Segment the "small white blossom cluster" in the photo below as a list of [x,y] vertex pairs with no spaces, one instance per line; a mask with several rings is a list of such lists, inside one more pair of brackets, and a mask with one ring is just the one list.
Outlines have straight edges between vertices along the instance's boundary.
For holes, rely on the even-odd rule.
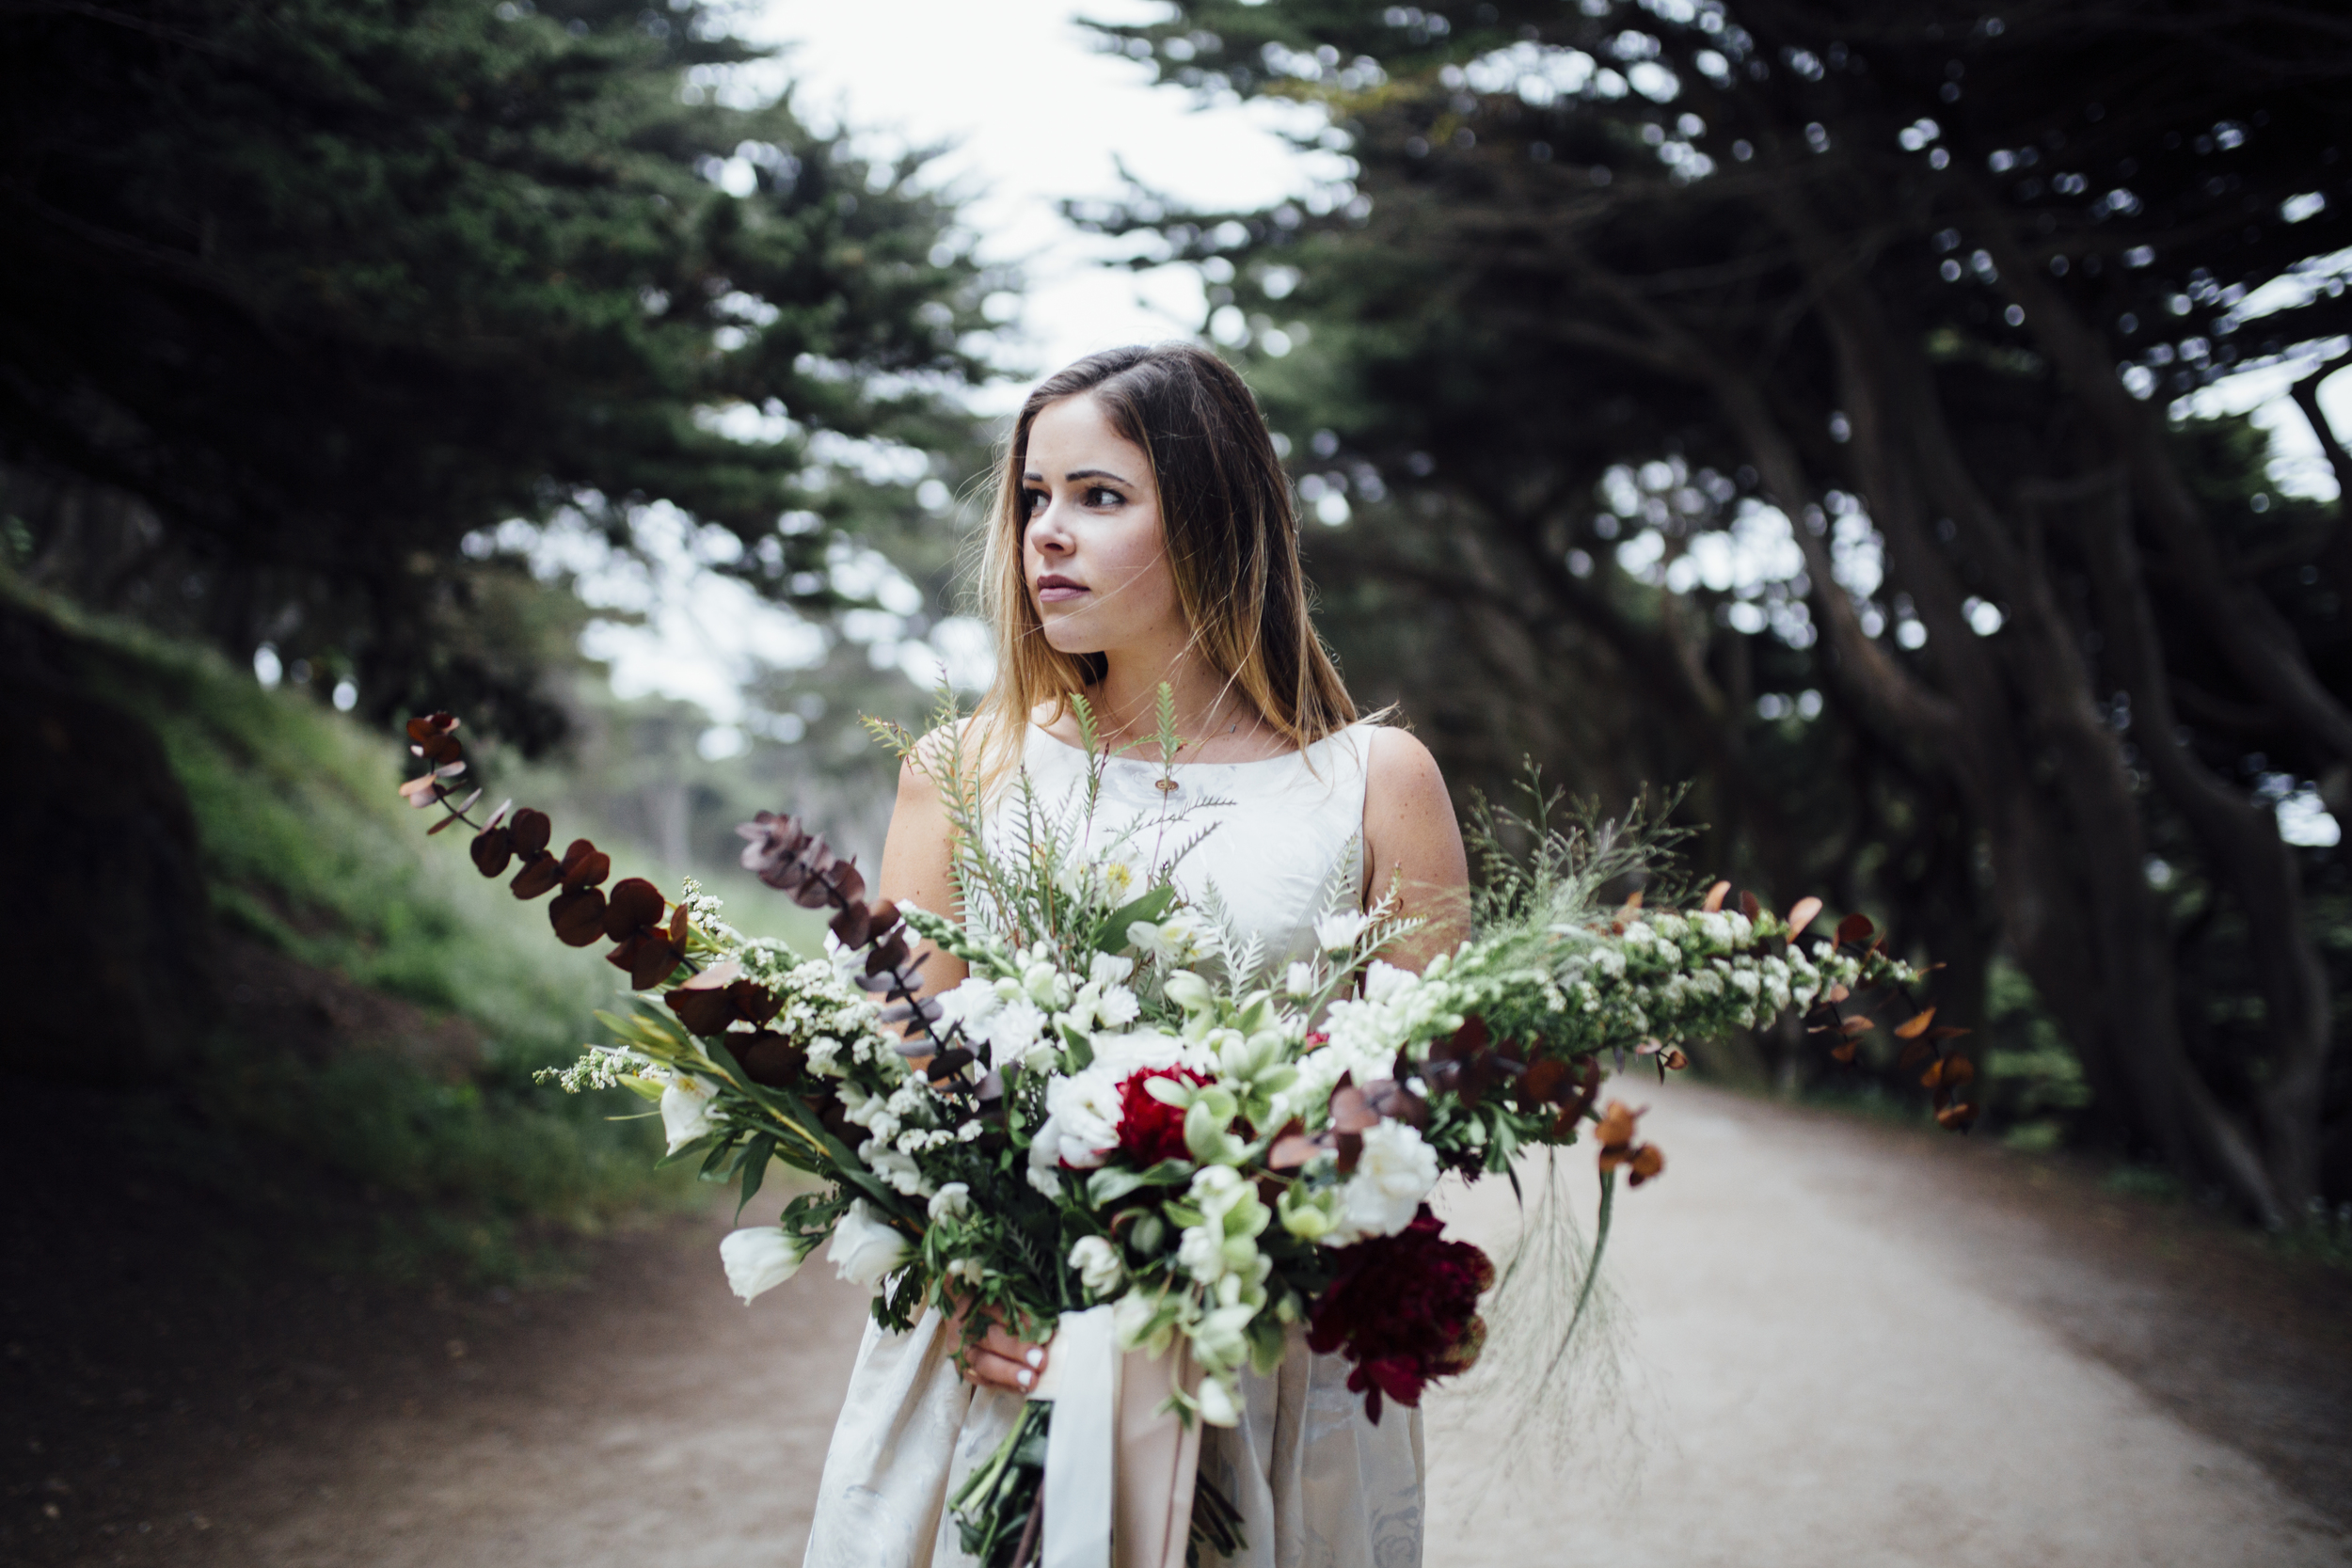
[[642,1076],[654,1063],[625,1049],[591,1045],[581,1057],[564,1069],[544,1068],[533,1073],[534,1083],[557,1085],[567,1094],[622,1086],[628,1078]]
[[1061,970],[1050,950],[1041,944],[1012,952],[1002,975],[973,975],[941,997],[941,1026],[958,1025],[976,1049],[984,1045],[990,1066],[999,1070],[1059,1053],[1070,1030],[1086,1036],[1101,1029],[1120,1030],[1140,1017],[1142,1002],[1126,982],[1133,974],[1135,959],[1105,952],[1093,953],[1083,978]]
[[778,943],[748,942],[741,958],[747,976],[758,981],[783,1003],[779,1012],[765,1027],[801,1044],[807,1053],[809,1071],[827,1078],[847,1079],[858,1069],[866,1069],[887,1085],[905,1075],[905,1064],[880,1022],[880,1008],[840,976],[833,964],[823,960],[796,961]]

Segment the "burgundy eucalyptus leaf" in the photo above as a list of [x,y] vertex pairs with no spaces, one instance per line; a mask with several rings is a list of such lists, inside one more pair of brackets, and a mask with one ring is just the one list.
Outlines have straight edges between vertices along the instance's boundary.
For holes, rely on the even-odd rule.
[[736,1059],[745,1077],[754,1083],[771,1087],[788,1087],[802,1079],[806,1069],[806,1053],[782,1035],[764,1029],[751,1034],[732,1033],[722,1036],[722,1042]]
[[866,946],[872,931],[871,912],[866,905],[853,902],[842,908],[829,926],[832,933],[844,948],[853,951]]
[[512,860],[511,830],[503,826],[494,826],[475,835],[469,847],[469,853],[480,874],[486,878],[502,875]]
[[531,808],[523,808],[516,813],[509,826],[514,852],[527,859],[545,851],[551,837],[551,821],[546,813]]
[[660,925],[667,905],[659,890],[649,881],[641,878],[629,878],[617,884],[610,893],[605,914],[604,932],[609,940],[623,941],[642,930]]
[[601,940],[606,900],[604,895],[595,888],[574,888],[561,893],[551,902],[548,910],[550,924],[561,941],[571,946],[583,947]]
[[591,841],[583,838],[574,841],[567,848],[562,860],[562,882],[568,891],[595,887],[602,883],[610,874],[611,864],[609,856],[596,847]]
[[516,898],[527,900],[538,897],[553,890],[562,880],[562,864],[551,855],[543,850],[527,860],[509,886]]
[[714,1037],[723,1035],[739,1016],[733,998],[728,990],[696,989],[690,983],[666,992],[664,1002],[691,1032],[698,1036]]

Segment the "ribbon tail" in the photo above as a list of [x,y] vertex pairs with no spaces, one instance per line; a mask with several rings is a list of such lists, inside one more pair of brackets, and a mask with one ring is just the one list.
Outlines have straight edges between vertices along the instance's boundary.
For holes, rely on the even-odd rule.
[[1040,1568],[1111,1568],[1122,1359],[1117,1348],[1110,1307],[1104,1307],[1061,1315],[1052,1342],[1049,1370],[1053,1403],[1043,1478],[1043,1531]]
[[1140,1350],[1124,1354],[1119,1396],[1118,1568],[1184,1568],[1203,1431],[1199,1418],[1186,1424],[1165,1408],[1174,1388],[1197,1389],[1200,1375],[1183,1342],[1156,1360]]

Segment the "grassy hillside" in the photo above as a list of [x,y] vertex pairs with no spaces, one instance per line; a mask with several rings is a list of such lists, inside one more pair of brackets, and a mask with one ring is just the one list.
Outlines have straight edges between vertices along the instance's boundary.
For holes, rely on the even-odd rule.
[[[120,1114],[138,1125],[136,1158],[293,1236],[326,1265],[404,1275],[515,1276],[550,1264],[563,1240],[691,1192],[683,1173],[653,1170],[659,1127],[629,1096],[571,1098],[531,1084],[533,1069],[568,1059],[598,1032],[591,1011],[615,1004],[626,982],[592,950],[569,949],[553,940],[543,911],[474,874],[460,832],[427,839],[428,819],[395,795],[406,752],[395,737],[369,733],[301,692],[267,690],[215,655],[9,592],[8,612],[37,619],[51,645],[63,647],[86,693],[151,728],[190,806],[215,936],[205,959],[219,1003],[167,1085],[123,1098]],[[552,810],[561,838],[586,831],[614,852],[617,873],[668,877],[550,799],[551,777],[530,778],[492,744],[473,749],[490,787]],[[798,920],[773,897],[736,908]]]

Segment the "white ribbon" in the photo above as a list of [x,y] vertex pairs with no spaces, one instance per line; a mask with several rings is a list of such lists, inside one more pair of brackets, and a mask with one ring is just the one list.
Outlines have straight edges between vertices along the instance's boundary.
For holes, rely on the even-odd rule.
[[1047,1370],[1028,1397],[1053,1400],[1043,1479],[1044,1507],[1040,1568],[1110,1568],[1121,1357],[1116,1340],[1109,1306],[1061,1315],[1052,1339]]

